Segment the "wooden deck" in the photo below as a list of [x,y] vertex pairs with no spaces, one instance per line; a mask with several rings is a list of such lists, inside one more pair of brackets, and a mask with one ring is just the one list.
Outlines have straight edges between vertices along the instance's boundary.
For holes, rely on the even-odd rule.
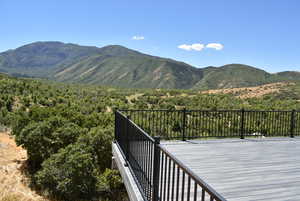
[[202,140],[192,140],[184,142],[178,141],[174,141],[162,142],[163,146],[172,153],[180,160],[190,168],[207,183],[228,200],[233,201],[296,201],[300,200],[300,137],[294,138],[256,138],[242,140],[238,139],[210,140],[200,141]]

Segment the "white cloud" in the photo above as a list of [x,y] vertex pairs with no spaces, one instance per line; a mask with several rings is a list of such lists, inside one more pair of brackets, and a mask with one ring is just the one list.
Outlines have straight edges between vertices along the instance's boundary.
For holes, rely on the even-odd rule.
[[225,47],[222,44],[218,43],[210,43],[206,45],[198,43],[194,43],[196,44],[187,45],[189,44],[183,44],[178,46],[178,48],[188,51],[194,50],[195,51],[201,51],[205,48],[211,48],[217,50],[221,50]]
[[212,48],[216,50],[221,50],[225,47],[221,44],[219,43],[210,43],[206,45],[206,48]]
[[192,50],[192,49],[191,45],[181,44],[183,45],[179,45],[178,48],[183,49],[188,51]]
[[196,44],[198,43],[194,44],[191,45],[193,50],[198,51],[202,51],[200,50],[204,49],[205,46],[202,44]]
[[205,45],[198,43],[196,43],[191,45],[183,44],[178,46],[178,48],[183,49],[189,51],[193,50],[198,51],[202,51],[200,50],[204,49]]
[[146,38],[143,36],[134,36],[133,35],[132,40],[144,40]]

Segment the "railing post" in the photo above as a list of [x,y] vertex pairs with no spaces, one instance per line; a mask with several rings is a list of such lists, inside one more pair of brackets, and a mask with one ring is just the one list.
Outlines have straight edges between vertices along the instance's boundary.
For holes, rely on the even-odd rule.
[[159,201],[159,186],[160,166],[160,146],[159,148],[160,141],[160,137],[154,137],[155,142],[154,145],[154,152],[153,169],[153,189],[152,193],[153,193],[152,197],[152,201]]
[[292,110],[291,115],[291,124],[290,137],[293,138],[294,138],[295,123],[295,110]]
[[120,129],[116,126],[120,126],[118,125],[117,124],[117,109],[115,109],[114,112],[114,140],[116,141],[118,137],[117,134],[117,129]]
[[240,124],[241,122],[240,127],[240,139],[244,139],[245,138],[244,135],[245,129],[244,128],[245,124],[244,126],[245,113],[245,109],[243,107],[241,110],[241,120]]
[[184,108],[182,112],[183,112],[183,116],[182,129],[182,141],[185,141],[186,139],[186,116],[187,112],[186,114],[186,108]]
[[126,149],[125,153],[126,159],[126,165],[125,163],[126,167],[128,165],[127,162],[129,159],[129,154],[130,144],[129,131],[130,133],[129,128],[129,124],[130,116],[126,116],[126,139],[125,137],[126,143]]

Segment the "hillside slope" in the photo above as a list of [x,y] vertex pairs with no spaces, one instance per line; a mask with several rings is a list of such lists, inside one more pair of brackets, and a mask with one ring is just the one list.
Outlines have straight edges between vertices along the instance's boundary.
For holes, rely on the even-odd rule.
[[[239,64],[230,64],[217,68],[208,68],[204,69],[205,73],[204,78],[199,81],[193,88],[208,89],[233,88],[240,87],[255,86],[271,82],[277,80],[274,75],[260,69],[245,65]],[[282,80],[283,82],[284,78],[278,78],[278,81]]]
[[70,65],[79,61],[85,57],[93,55],[99,53],[100,49],[96,47],[81,46],[73,44],[67,44],[60,42],[36,42],[31,44],[25,45],[14,50],[10,50],[2,53],[0,53],[0,71],[18,75],[18,74],[23,75],[48,77],[50,71],[51,73],[54,68],[61,66],[66,66]]
[[100,54],[89,57],[62,70],[55,73],[54,78],[59,81],[64,81],[85,83],[92,84],[110,85],[126,87],[143,88],[181,88],[185,89],[193,87],[202,77],[202,71],[198,69],[181,62],[178,62],[173,60],[150,56],[135,52],[133,53],[128,48],[111,46],[108,48],[123,52],[128,51],[128,54],[108,54],[104,52]]
[[300,80],[300,72],[289,71],[272,74],[257,68],[241,64],[231,64],[219,67],[215,67],[197,68],[182,62],[176,61],[171,59],[158,57],[144,54],[118,45],[111,45],[100,48],[96,47],[82,46],[57,42],[37,42],[15,49],[0,53],[0,72],[6,73],[17,76],[28,77],[40,77],[65,82],[92,84],[137,88],[167,88],[190,89],[214,89],[255,86],[263,84],[284,81],[289,81]]

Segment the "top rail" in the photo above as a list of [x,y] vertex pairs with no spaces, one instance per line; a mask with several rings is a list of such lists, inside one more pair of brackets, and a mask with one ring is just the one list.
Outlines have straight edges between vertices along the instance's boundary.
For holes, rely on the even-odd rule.
[[[206,109],[186,109],[187,112],[218,112],[216,111],[223,112],[232,112],[236,111],[237,112],[243,110],[246,112],[292,112],[293,110],[256,110],[238,109],[233,109],[227,110],[221,109],[216,110],[210,109],[212,110]],[[140,111],[149,112],[154,112],[167,111],[169,112],[182,111],[184,110],[166,109],[118,109],[118,111],[123,112],[136,112]],[[294,110],[296,112],[300,112],[300,110]]]
[[181,139],[183,140],[197,138],[208,138],[239,137],[239,138],[263,136],[267,137],[286,136],[294,137],[295,136],[300,135],[300,111],[294,110],[290,111],[286,110],[279,111],[275,110],[196,110],[188,110],[185,109],[181,110],[120,110],[131,117],[132,121],[134,122],[151,136],[161,136],[162,139]]

